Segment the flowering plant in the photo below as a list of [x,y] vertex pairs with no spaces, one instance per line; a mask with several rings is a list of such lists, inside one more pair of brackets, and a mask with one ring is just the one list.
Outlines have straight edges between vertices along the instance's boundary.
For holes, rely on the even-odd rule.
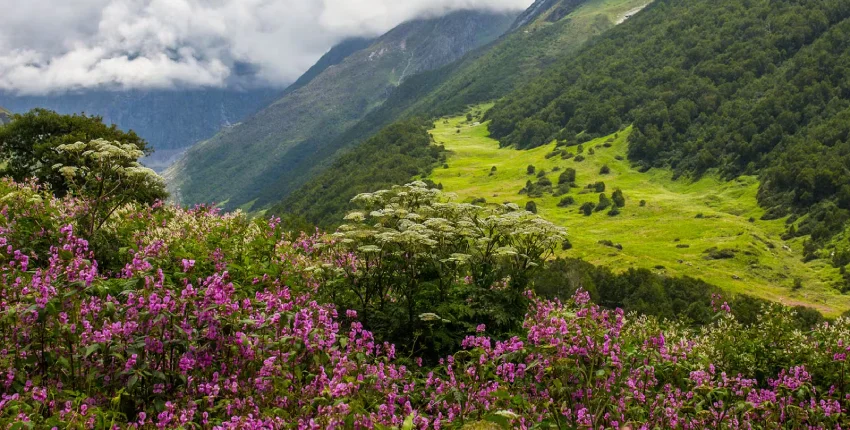
[[77,231],[74,199],[57,200],[35,187],[3,182],[0,191],[0,428],[299,428],[412,429],[480,427],[541,429],[592,428],[724,428],[842,428],[850,425],[847,381],[850,320],[840,319],[806,332],[793,329],[787,309],[769,306],[755,324],[743,325],[721,306],[713,323],[697,329],[596,306],[582,290],[565,302],[541,300],[529,293],[527,312],[518,335],[489,337],[490,327],[477,323],[461,341],[461,348],[432,365],[397,355],[396,347],[365,329],[360,313],[316,300],[331,274],[357,263],[334,250],[334,238],[283,233],[278,220],[252,220],[240,213],[224,214],[205,206],[187,210],[165,205],[123,207],[105,227],[119,238],[107,267]]

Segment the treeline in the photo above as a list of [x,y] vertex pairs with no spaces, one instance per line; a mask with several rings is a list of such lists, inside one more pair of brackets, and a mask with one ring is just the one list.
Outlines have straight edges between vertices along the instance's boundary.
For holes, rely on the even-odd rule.
[[413,177],[428,174],[435,164],[445,159],[442,146],[433,145],[429,132],[430,122],[419,119],[410,119],[393,124],[340,157],[327,169],[303,187],[272,208],[269,212],[281,215],[296,226],[318,225],[323,227],[337,225],[350,207],[349,202],[358,194],[390,188],[394,185],[407,182]]
[[[764,306],[771,302],[745,295],[730,296],[717,287],[700,280],[688,277],[670,277],[654,273],[647,269],[630,269],[618,274],[608,268],[596,266],[579,259],[559,258],[549,262],[532,277],[535,293],[544,297],[566,300],[571,297],[580,289],[588,292],[595,303],[610,309],[622,308],[626,311],[672,320],[678,320],[694,326],[708,325],[712,322],[724,303],[728,303],[738,321],[747,324],[755,323]],[[816,309],[796,305],[794,320],[799,329],[809,329],[825,319]]]
[[795,212],[802,215],[814,207],[824,215],[804,229],[819,245],[840,230],[841,221],[850,218],[850,144],[847,133],[850,114],[850,41],[846,36],[850,31],[850,3],[837,0],[752,0],[659,0],[623,25],[611,30],[553,72],[510,95],[489,112],[491,134],[504,144],[526,149],[557,140],[568,146],[615,132],[634,123],[628,157],[642,167],[670,166],[679,174],[701,174],[712,168],[729,177],[744,174],[760,174],[763,182],[759,200],[773,218]]

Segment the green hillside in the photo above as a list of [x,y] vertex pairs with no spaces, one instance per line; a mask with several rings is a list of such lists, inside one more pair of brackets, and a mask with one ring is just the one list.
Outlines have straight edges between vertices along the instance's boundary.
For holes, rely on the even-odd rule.
[[[436,142],[448,150],[447,168],[436,168],[428,178],[441,185],[444,191],[455,193],[462,202],[484,199],[489,203],[515,202],[521,206],[534,200],[542,217],[567,227],[573,248],[563,254],[617,270],[648,268],[668,275],[700,278],[731,292],[748,294],[793,305],[804,304],[814,307],[830,317],[850,309],[850,297],[840,294],[841,275],[822,259],[803,264],[803,239],[782,240],[785,224],[784,220],[761,221],[765,211],[757,203],[758,179],[745,175],[733,181],[725,181],[709,175],[696,181],[672,179],[673,172],[666,169],[654,169],[642,174],[625,160],[631,128],[585,143],[581,155],[576,146],[567,150],[585,158],[579,163],[575,157],[563,159],[561,154],[550,156],[556,148],[554,143],[529,150],[501,149],[499,142],[489,137],[487,124],[468,123],[466,116],[437,121],[432,132]],[[546,191],[540,198],[519,194],[529,180],[537,184],[541,170],[557,190],[560,175],[568,168],[576,169],[576,187],[560,197]],[[601,181],[605,184],[605,195],[610,198],[615,190],[622,190],[627,202],[618,215],[608,216],[609,209],[586,216],[578,209],[585,203],[598,204],[600,194],[585,187]],[[576,202],[566,207],[557,206],[567,196]],[[623,246],[622,250],[602,244],[600,240]],[[535,166],[535,174],[527,174],[529,164]],[[609,174],[599,173],[604,165],[611,169]]]
[[[401,118],[418,117],[431,117],[462,112],[467,106],[496,99],[563,62],[589,40],[605,31],[648,4],[648,0],[564,0],[538,2],[519,18],[514,31],[492,43],[443,68],[414,75],[393,92],[385,103],[331,143],[303,154],[302,162],[277,182],[267,185],[258,198],[258,206],[278,202],[271,211],[278,213],[292,213],[306,217],[309,221],[325,225],[341,218],[349,200],[359,192],[374,191],[385,185],[383,180],[369,181],[369,176],[361,176],[353,182],[350,173],[340,178],[340,172],[373,171],[378,165],[393,171],[380,177],[411,177],[410,164],[392,165],[369,145],[364,142],[384,127]],[[281,193],[291,185],[286,182],[293,176],[312,178],[303,186],[289,194]],[[347,150],[354,154],[328,163]],[[417,163],[417,169],[427,169],[428,159]]]
[[[511,24],[516,14],[469,11],[461,11],[437,18],[417,20],[405,23],[373,41],[369,46],[353,53],[347,48],[343,50],[342,61],[323,70],[255,115],[237,126],[224,130],[211,139],[195,146],[165,174],[175,198],[184,203],[220,203],[230,209],[246,205],[257,199],[262,190],[274,186],[274,192],[279,196],[285,195],[303,183],[307,177],[298,173],[308,157],[328,146],[340,134],[381,105],[399,84],[416,73],[437,68],[461,58],[464,54],[497,39]],[[331,64],[339,59],[324,59],[320,64]],[[338,57],[333,51],[329,56]]]
[[835,266],[850,264],[850,250],[846,244],[836,249],[831,239],[846,226],[850,216],[850,64],[850,4],[842,1],[757,0],[745,2],[734,0],[663,0],[654,4],[624,25],[612,30],[554,72],[509,95],[490,112],[490,131],[503,145],[530,148],[549,143],[553,138],[568,146],[605,136],[631,124],[636,128],[629,138],[628,157],[644,168],[669,167],[678,175],[697,176],[715,168],[727,180],[742,175],[758,175],[762,183],[757,196],[768,220],[792,214],[803,219],[788,229],[788,236],[810,237],[806,259],[835,256]]

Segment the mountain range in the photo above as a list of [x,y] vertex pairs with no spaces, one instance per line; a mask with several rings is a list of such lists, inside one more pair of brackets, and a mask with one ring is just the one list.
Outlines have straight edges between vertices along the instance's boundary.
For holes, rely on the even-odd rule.
[[283,90],[275,88],[232,89],[202,88],[178,90],[171,89],[155,90],[112,91],[106,90],[85,91],[33,96],[26,96],[0,92],[0,104],[13,112],[22,113],[36,107],[44,108],[65,114],[84,113],[103,117],[105,122],[115,124],[123,129],[134,131],[148,141],[156,152],[144,162],[150,167],[160,170],[167,166],[172,159],[194,143],[209,138],[219,131],[233,126],[263,107],[279,96]]
[[251,204],[272,184],[281,185],[275,195],[282,197],[305,181],[307,176],[292,173],[305,166],[305,160],[322,151],[337,137],[384,103],[399,86],[416,74],[441,67],[496,39],[508,29],[514,20],[516,14],[469,11],[461,11],[437,18],[416,20],[405,23],[372,41],[350,42],[331,50],[319,63],[319,68],[310,71],[301,83],[239,126],[228,129],[190,149],[181,160],[166,172],[172,195],[182,203],[217,202],[229,208],[242,207],[258,209]]

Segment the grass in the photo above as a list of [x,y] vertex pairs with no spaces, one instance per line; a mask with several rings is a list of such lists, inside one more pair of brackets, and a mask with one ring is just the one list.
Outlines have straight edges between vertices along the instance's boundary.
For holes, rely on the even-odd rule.
[[[544,157],[555,149],[555,143],[531,150],[500,149],[498,142],[490,138],[486,125],[468,121],[465,116],[437,120],[432,135],[450,151],[447,168],[439,167],[428,177],[465,202],[484,197],[489,203],[513,202],[523,206],[530,200],[536,201],[540,216],[567,227],[574,248],[562,254],[619,270],[647,268],[667,275],[700,278],[731,293],[743,293],[789,305],[806,305],[817,309],[827,316],[834,317],[850,308],[850,298],[832,288],[841,280],[838,271],[824,261],[802,262],[802,238],[784,242],[780,237],[785,230],[784,220],[760,221],[763,212],[755,200],[759,184],[756,177],[744,177],[728,182],[706,176],[697,180],[673,179],[670,171],[659,168],[641,174],[625,160],[630,129],[584,144],[584,162]],[[535,183],[538,177],[526,173],[529,164],[546,171],[550,180],[557,185],[559,173],[551,171],[556,167],[577,169],[577,186],[568,195],[574,197],[577,203],[565,209],[557,206],[562,197],[545,194],[540,199],[518,194],[528,179]],[[615,189],[621,189],[627,198],[619,216],[609,217],[606,210],[586,217],[577,210],[585,202],[598,202],[598,192],[581,193],[585,186],[598,181],[605,183],[608,198]],[[734,250],[734,258],[708,260],[706,250]],[[622,251],[597,243],[603,239],[623,246]],[[610,166],[610,174],[599,174],[602,165]],[[486,111],[491,105],[481,105],[470,111]],[[796,278],[802,282],[802,288],[793,289]],[[647,201],[645,208],[638,205],[641,200]],[[576,146],[568,149],[576,154]]]

